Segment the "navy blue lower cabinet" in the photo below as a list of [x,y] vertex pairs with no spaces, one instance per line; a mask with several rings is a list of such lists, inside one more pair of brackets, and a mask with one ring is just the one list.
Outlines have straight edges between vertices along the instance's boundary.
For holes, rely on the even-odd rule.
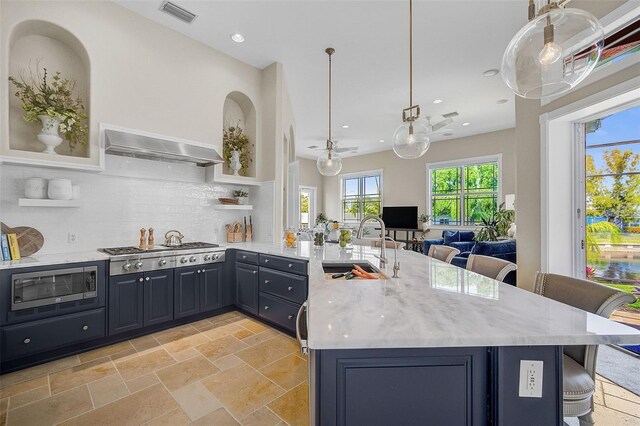
[[[311,350],[309,356],[310,380],[310,414],[315,425],[381,425],[474,425],[561,426],[563,422],[562,401],[562,346],[523,347],[417,348],[339,350]],[[541,398],[519,397],[519,384],[520,364],[522,360],[543,360],[543,389]]]
[[236,267],[237,297],[237,305],[242,309],[254,314],[258,314],[258,266],[237,262]]
[[176,319],[191,316],[200,312],[200,294],[199,287],[201,270],[200,266],[178,268],[175,269],[174,280],[174,315]]
[[374,349],[352,350],[325,350],[311,351],[310,363],[311,373],[311,405],[316,425],[483,425],[488,424],[487,400],[489,353],[486,348],[445,348],[441,349]]
[[200,284],[200,312],[205,312],[217,309],[223,306],[223,272],[224,264],[220,263],[204,265],[201,269]]
[[138,273],[109,277],[108,303],[109,317],[109,335],[112,335],[137,329],[143,327],[144,323],[144,319],[143,314],[144,310],[143,273]]
[[148,326],[162,323],[173,320],[174,300],[174,286],[173,282],[174,278],[173,273],[170,269],[169,271],[158,271],[145,273],[143,285],[144,289],[144,301],[143,318],[144,326]]

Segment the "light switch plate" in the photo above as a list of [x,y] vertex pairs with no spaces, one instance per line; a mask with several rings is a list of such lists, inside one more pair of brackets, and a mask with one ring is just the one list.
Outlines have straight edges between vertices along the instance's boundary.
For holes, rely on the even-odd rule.
[[521,360],[520,365],[519,393],[519,397],[542,398],[543,361],[529,360]]

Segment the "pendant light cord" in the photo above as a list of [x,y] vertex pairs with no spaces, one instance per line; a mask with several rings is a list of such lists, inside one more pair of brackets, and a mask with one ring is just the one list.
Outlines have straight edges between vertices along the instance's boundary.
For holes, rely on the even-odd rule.
[[329,54],[329,80],[328,103],[328,141],[332,141],[332,133],[331,135],[332,127],[332,68],[331,51]]
[[409,20],[409,50],[410,48],[409,57],[409,61],[410,93],[410,98],[409,107],[413,106],[412,96],[413,92],[413,81],[412,76],[413,62],[412,55],[413,51],[412,36],[412,19],[413,13],[412,4],[412,0],[409,0],[409,9],[410,13]]

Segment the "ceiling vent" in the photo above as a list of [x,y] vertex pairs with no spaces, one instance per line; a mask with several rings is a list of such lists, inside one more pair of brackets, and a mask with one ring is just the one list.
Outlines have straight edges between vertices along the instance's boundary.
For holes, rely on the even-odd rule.
[[195,19],[198,16],[177,5],[169,1],[164,1],[161,6],[160,10],[170,15],[171,15],[180,20],[188,23],[192,23]]
[[442,115],[445,118],[451,118],[456,117],[460,114],[459,113],[454,111],[454,112],[447,113]]

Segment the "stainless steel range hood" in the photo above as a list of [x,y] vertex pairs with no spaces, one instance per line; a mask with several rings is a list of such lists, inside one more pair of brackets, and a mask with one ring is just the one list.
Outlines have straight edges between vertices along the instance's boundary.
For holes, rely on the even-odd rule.
[[224,162],[214,147],[208,147],[171,140],[131,133],[107,129],[105,132],[105,153],[110,154],[129,156],[139,158],[157,160],[167,160],[179,162],[188,162],[195,163],[199,166],[205,166],[222,163]]

